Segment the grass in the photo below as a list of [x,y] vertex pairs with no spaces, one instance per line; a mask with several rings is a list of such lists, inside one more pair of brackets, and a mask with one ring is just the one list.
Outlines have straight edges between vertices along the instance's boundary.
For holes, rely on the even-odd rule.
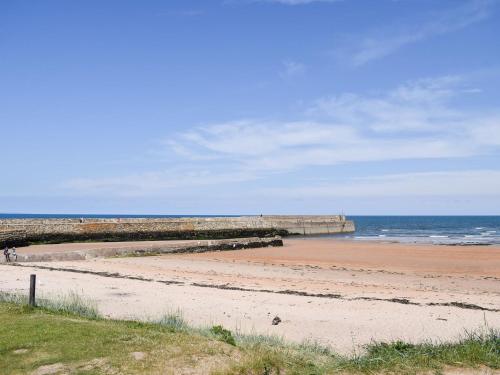
[[[41,367],[51,365],[63,366],[64,373],[92,374],[132,374],[155,373],[173,374],[185,372],[189,369],[196,373],[204,374],[211,371],[211,364],[221,369],[232,356],[234,349],[225,343],[192,333],[155,323],[144,323],[132,321],[118,321],[99,318],[82,318],[72,313],[68,309],[64,312],[41,308],[30,309],[23,305],[5,302],[0,304],[0,374],[28,374]],[[144,353],[144,359],[135,360],[132,353]],[[200,362],[206,359],[206,363]]]
[[219,340],[231,345],[236,346],[236,343],[231,331],[228,330],[219,325],[211,327],[210,329],[210,333],[214,335],[214,337],[218,339]]
[[427,343],[414,345],[398,341],[391,343],[374,343],[368,346],[363,354],[352,357],[344,357],[331,352],[328,348],[310,344],[300,345],[294,345],[278,342],[270,345],[268,338],[261,341],[253,339],[244,346],[250,355],[238,363],[234,364],[229,370],[221,373],[242,374],[250,373],[261,374],[278,374],[282,372],[296,374],[334,374],[338,373],[353,374],[372,374],[376,373],[409,374],[433,373],[439,374],[446,369],[472,368],[487,367],[494,369],[500,369],[500,331],[489,330],[482,333],[467,333],[459,342],[439,344]]
[[154,322],[121,321],[105,319],[100,316],[94,303],[73,293],[56,300],[40,299],[37,308],[26,307],[26,297],[0,293],[0,374],[26,374],[47,365],[59,366],[60,372],[82,374],[136,374],[148,373],[175,374],[188,372],[195,374],[330,374],[338,373],[355,374],[393,373],[398,374],[438,373],[451,368],[473,368],[486,367],[500,370],[500,332],[493,330],[465,334],[460,342],[439,344],[427,343],[416,345],[402,342],[384,343],[373,343],[361,354],[351,357],[340,356],[323,347],[309,343],[300,345],[287,343],[279,338],[256,335],[244,335],[233,333],[221,326],[202,329],[189,327],[178,310],[168,314]]
[[[100,317],[96,302],[91,300],[85,299],[75,292],[71,292],[67,294],[58,296],[57,298],[37,298],[36,301],[37,308],[56,313],[78,315],[76,316],[95,319]],[[21,305],[28,309],[28,297],[20,294],[6,293],[0,293],[0,302],[6,302]]]
[[178,309],[177,311],[163,315],[160,319],[156,321],[157,324],[168,329],[173,332],[183,331],[187,331],[189,328],[183,317],[181,312]]

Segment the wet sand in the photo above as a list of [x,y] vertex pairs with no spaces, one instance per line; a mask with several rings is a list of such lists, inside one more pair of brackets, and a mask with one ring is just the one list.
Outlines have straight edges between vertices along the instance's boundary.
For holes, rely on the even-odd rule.
[[[174,254],[151,257],[94,259],[86,261],[27,263],[22,267],[0,266],[0,290],[26,292],[30,273],[37,272],[40,292],[51,295],[74,291],[97,300],[101,311],[108,316],[120,318],[155,318],[168,311],[181,310],[188,321],[196,325],[222,324],[231,329],[249,333],[273,334],[298,342],[308,340],[331,346],[339,352],[351,352],[374,340],[385,341],[399,339],[415,342],[426,340],[454,340],[467,329],[477,329],[486,326],[500,328],[500,247],[409,245],[325,239],[285,239],[285,247],[213,252],[197,254]],[[279,316],[283,322],[276,326],[270,325],[274,316]]]
[[316,265],[322,267],[328,267],[333,266],[351,268],[407,272],[464,275],[471,275],[500,277],[500,246],[461,246],[418,244],[407,244],[383,242],[324,239],[287,239],[284,243],[284,247],[273,249],[272,253],[264,249],[255,249],[242,252],[232,252],[201,254],[192,254],[187,256],[196,259],[218,259],[226,261],[248,261],[276,265],[284,264],[289,265]]

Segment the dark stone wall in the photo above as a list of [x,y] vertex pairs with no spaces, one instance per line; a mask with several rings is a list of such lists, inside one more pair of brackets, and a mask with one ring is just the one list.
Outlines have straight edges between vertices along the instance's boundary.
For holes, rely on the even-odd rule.
[[94,232],[72,233],[48,233],[29,235],[26,236],[23,243],[38,244],[44,243],[47,244],[53,243],[78,242],[105,242],[128,241],[176,240],[194,240],[217,239],[233,238],[256,237],[273,237],[277,235],[287,235],[288,233],[283,230],[271,229],[235,229],[219,230],[158,231],[122,232]]

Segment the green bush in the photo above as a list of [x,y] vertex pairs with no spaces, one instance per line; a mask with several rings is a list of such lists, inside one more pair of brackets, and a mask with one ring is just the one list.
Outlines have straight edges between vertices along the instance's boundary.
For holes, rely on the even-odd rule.
[[236,343],[231,331],[228,330],[224,328],[220,325],[216,325],[218,326],[213,326],[210,330],[211,333],[219,340],[227,343],[231,345],[236,346]]

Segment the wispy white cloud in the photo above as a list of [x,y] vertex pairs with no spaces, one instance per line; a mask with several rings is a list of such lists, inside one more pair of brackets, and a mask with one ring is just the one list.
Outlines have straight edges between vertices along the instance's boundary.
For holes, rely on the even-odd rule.
[[322,115],[341,123],[348,123],[352,126],[361,127],[368,127],[375,131],[398,132],[411,130],[416,131],[437,131],[443,128],[457,127],[465,115],[449,104],[449,100],[455,97],[475,93],[475,90],[463,85],[463,78],[459,76],[445,76],[431,79],[423,79],[406,83],[390,91],[361,96],[349,93],[331,97],[321,98],[309,109],[309,114],[318,116]]
[[387,197],[410,196],[469,196],[473,195],[492,196],[500,196],[500,170],[465,170],[463,171],[445,171],[414,173],[383,175],[357,178],[339,183],[333,183],[270,189],[262,189],[261,193],[270,196],[276,196],[292,198],[311,196],[318,198],[353,197]]
[[239,172],[234,170],[229,171],[208,169],[203,166],[180,166],[175,168],[169,168],[159,171],[153,171],[122,176],[117,176],[102,178],[78,178],[67,181],[62,184],[61,188],[75,193],[92,195],[95,194],[108,194],[126,196],[163,195],[174,189],[206,186],[238,182],[251,180],[256,177],[246,171]]
[[[162,170],[108,178],[80,178],[66,182],[64,187],[69,190],[92,193],[105,192],[117,192],[134,195],[161,194],[171,189],[199,186],[212,186],[271,178],[279,174],[341,164],[352,163],[417,159],[470,157],[499,151],[500,142],[500,111],[480,112],[462,109],[455,101],[461,97],[474,94],[477,90],[468,86],[464,78],[452,76],[409,82],[389,91],[363,95],[346,94],[316,100],[305,113],[306,120],[289,121],[246,119],[195,127],[170,137],[165,144],[169,153],[170,163],[177,167]],[[370,180],[370,186],[383,185],[399,186],[402,192],[409,192],[401,179]],[[352,183],[363,186],[367,181],[359,180]],[[452,173],[447,181],[457,181]],[[434,174],[434,181],[437,185],[438,179]],[[477,179],[486,174],[478,174]]]
[[488,146],[495,146],[500,147],[500,119],[497,117],[487,117],[483,119],[480,119],[476,126],[472,127],[467,135],[472,141]]
[[468,156],[477,153],[476,144],[472,145],[458,135],[449,134],[443,138],[442,134],[421,136],[389,134],[390,135],[376,134],[358,128],[358,124],[344,125],[340,123],[312,122],[270,122],[251,120],[222,124],[197,129],[179,138],[179,142],[188,142],[190,149],[197,153],[202,151],[221,161],[229,159],[238,163],[239,168],[259,173],[288,171],[311,166],[325,166],[353,162],[457,157]]
[[178,136],[175,142],[197,155],[201,153],[222,160],[229,158],[249,170],[268,171],[287,171],[303,167],[331,165],[342,163],[370,161],[463,157],[480,154],[488,147],[496,144],[495,137],[489,137],[500,125],[500,114],[483,114],[464,112],[449,102],[457,96],[471,95],[471,89],[461,84],[462,78],[449,76],[433,79],[426,79],[408,83],[388,92],[365,95],[344,94],[339,96],[319,99],[307,111],[308,121],[277,121],[243,120],[195,128]]
[[350,39],[348,48],[342,55],[348,54],[350,62],[355,66],[360,66],[374,60],[384,57],[393,53],[404,46],[422,41],[432,37],[449,33],[462,29],[479,22],[489,17],[493,11],[493,5],[497,2],[494,0],[471,0],[454,9],[432,15],[427,21],[421,24],[403,28],[395,25],[391,27],[376,31],[371,31],[369,36],[362,38],[358,43]]

